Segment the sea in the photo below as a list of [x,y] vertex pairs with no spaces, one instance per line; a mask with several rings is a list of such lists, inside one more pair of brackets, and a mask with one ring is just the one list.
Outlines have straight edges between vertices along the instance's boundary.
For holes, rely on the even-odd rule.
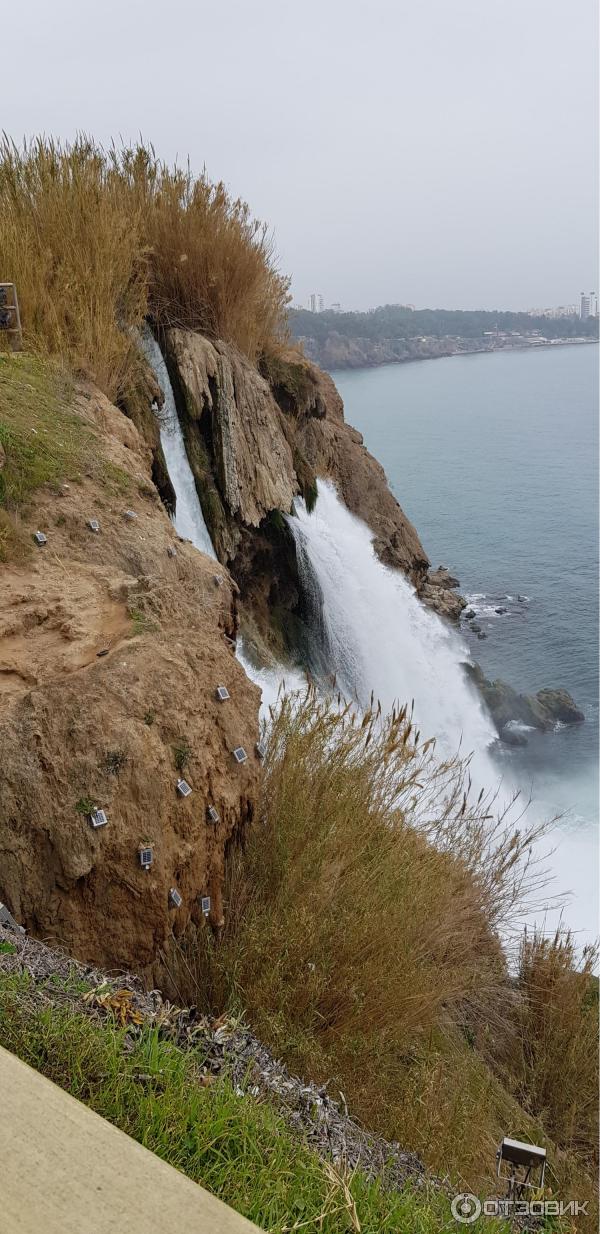
[[463,621],[459,638],[490,679],[501,678],[525,694],[547,687],[566,687],[584,713],[585,723],[544,734],[527,731],[525,747],[497,747],[494,756],[498,773],[518,783],[525,801],[533,797],[533,809],[556,819],[548,862],[555,907],[544,915],[541,926],[550,932],[561,919],[584,945],[598,935],[598,346],[589,344],[468,355],[331,374],[344,400],[346,419],[363,434],[366,445],[384,466],[392,491],[415,526],[433,566],[446,565],[457,578],[485,638],[479,638]]

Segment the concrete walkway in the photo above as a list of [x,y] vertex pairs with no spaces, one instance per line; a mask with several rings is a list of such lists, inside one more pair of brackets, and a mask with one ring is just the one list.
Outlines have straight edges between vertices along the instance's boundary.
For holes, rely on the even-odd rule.
[[0,1047],[0,1234],[158,1234],[250,1234],[258,1228],[5,1050]]

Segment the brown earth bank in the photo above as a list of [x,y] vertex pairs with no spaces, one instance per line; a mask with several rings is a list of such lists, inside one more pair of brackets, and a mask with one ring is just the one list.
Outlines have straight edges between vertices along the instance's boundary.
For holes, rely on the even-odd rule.
[[[197,897],[211,895],[210,927],[221,929],[224,854],[228,841],[253,819],[261,765],[256,752],[259,694],[235,659],[233,643],[237,626],[237,589],[225,570],[178,538],[151,480],[152,453],[130,420],[91,387],[79,388],[73,408],[106,458],[107,478],[100,480],[93,465],[65,485],[40,487],[16,517],[20,536],[32,549],[22,562],[0,566],[0,899],[33,935],[61,944],[84,961],[132,968],[157,981],[172,939],[192,923],[207,929]],[[94,831],[87,815],[93,805],[105,809],[109,823]],[[141,869],[138,849],[150,844],[154,857],[150,870]],[[194,789],[184,800],[175,787],[181,774]],[[241,744],[248,753],[248,762],[238,767],[231,751]],[[216,701],[216,686],[226,684],[231,696],[225,704]],[[39,548],[31,542],[37,528],[47,535],[47,543]],[[169,904],[171,887],[182,895],[180,908]],[[215,826],[206,816],[211,803],[220,815]],[[100,521],[98,534],[88,528],[90,518]]]

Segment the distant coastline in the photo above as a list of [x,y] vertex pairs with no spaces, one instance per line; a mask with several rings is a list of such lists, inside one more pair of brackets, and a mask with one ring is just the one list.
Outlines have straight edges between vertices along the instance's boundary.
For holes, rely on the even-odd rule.
[[583,337],[514,339],[500,342],[484,343],[480,340],[460,339],[447,340],[434,338],[416,341],[411,347],[411,340],[402,340],[401,351],[396,340],[384,340],[375,344],[369,340],[353,339],[350,346],[340,347],[337,339],[333,345],[327,339],[324,346],[309,337],[299,337],[299,341],[308,357],[327,371],[346,370],[369,368],[456,356],[530,350],[546,350],[557,347],[597,344],[598,338]]
[[598,317],[582,319],[572,314],[558,317],[533,316],[527,313],[437,310],[414,310],[406,306],[389,305],[367,313],[315,312],[291,309],[288,319],[292,335],[302,346],[307,357],[328,371],[364,368],[458,355],[547,347],[598,341]]

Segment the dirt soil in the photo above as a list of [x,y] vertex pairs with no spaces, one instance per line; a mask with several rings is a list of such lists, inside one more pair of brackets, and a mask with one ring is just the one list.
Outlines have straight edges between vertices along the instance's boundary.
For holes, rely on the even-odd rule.
[[[75,410],[98,432],[108,462],[107,480],[99,484],[96,469],[56,491],[41,488],[20,518],[28,537],[40,528],[48,537],[44,547],[33,546],[26,564],[0,566],[0,899],[32,934],[63,946],[80,960],[136,970],[155,980],[170,942],[192,922],[207,928],[197,897],[211,895],[210,925],[218,932],[223,921],[222,884],[225,845],[233,834],[244,830],[255,810],[260,773],[257,754],[259,694],[235,659],[232,641],[237,628],[236,587],[225,569],[178,538],[151,481],[151,454],[134,425],[91,386],[78,391]],[[87,815],[91,805],[106,810],[108,824],[94,831]],[[181,773],[194,789],[190,797],[181,799],[175,786]],[[152,846],[152,868],[141,869],[139,846]],[[249,761],[237,766],[231,751],[242,744]],[[226,684],[231,700],[219,704],[215,687]],[[180,891],[181,907],[169,906],[170,888]],[[206,818],[209,803],[220,813],[216,826]],[[100,521],[98,534],[88,528],[90,518]]]

